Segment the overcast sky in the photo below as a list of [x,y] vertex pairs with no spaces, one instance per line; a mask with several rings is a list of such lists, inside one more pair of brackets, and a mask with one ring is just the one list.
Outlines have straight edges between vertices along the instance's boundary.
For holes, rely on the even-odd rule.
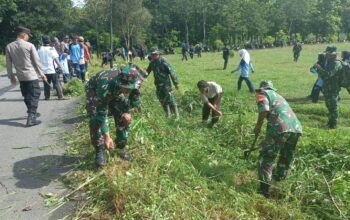
[[73,6],[75,6],[82,7],[84,4],[84,0],[72,0],[73,2]]

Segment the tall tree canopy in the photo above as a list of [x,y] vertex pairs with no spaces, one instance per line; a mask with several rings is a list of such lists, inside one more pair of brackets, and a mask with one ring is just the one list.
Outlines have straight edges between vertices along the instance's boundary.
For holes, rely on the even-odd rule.
[[0,26],[1,30],[0,41],[2,52],[5,45],[14,38],[15,27],[19,25],[25,25],[32,29],[37,37],[33,40],[38,42],[39,36],[44,33],[56,35],[71,34],[78,34],[89,35],[95,45],[102,44],[105,48],[109,43],[111,47],[122,46],[129,48],[134,46],[149,45],[147,46],[157,45],[161,47],[170,46],[176,46],[183,42],[191,44],[196,44],[200,42],[212,47],[216,41],[232,44],[259,43],[273,39],[280,41],[292,40],[296,38],[302,40],[336,40],[340,33],[350,34],[350,0],[209,0],[85,0],[85,4],[80,7],[73,7],[71,0],[50,1],[42,0],[0,0]]

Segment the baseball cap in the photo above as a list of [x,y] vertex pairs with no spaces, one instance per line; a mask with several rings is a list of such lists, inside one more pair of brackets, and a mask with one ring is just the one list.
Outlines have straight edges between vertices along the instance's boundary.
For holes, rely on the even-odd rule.
[[153,47],[152,49],[151,47],[151,54],[160,54],[160,52],[158,48],[157,47]]
[[138,75],[138,71],[136,68],[131,65],[126,65],[121,71],[119,75],[120,83],[120,87],[131,89],[133,89],[137,88],[137,83],[136,85]]
[[256,92],[261,92],[261,89],[266,89],[276,91],[278,90],[275,88],[274,87],[272,81],[268,80],[264,80],[260,82],[260,86],[259,87],[261,88],[257,89],[256,88]]

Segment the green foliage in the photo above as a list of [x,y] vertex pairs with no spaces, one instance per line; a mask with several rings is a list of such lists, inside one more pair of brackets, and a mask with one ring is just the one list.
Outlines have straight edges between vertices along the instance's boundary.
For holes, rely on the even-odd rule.
[[214,52],[216,50],[220,51],[224,46],[224,43],[219,39],[218,39],[213,42],[213,46]]
[[271,36],[267,36],[264,41],[271,44],[274,42],[274,38]]
[[[345,219],[350,217],[350,168],[349,129],[350,99],[345,90],[341,92],[339,127],[337,130],[327,130],[325,125],[327,121],[327,111],[322,97],[318,104],[304,98],[310,92],[316,77],[309,73],[309,67],[316,61],[318,52],[324,50],[325,45],[305,45],[298,63],[292,61],[291,47],[271,50],[250,50],[256,71],[250,77],[255,87],[263,78],[272,80],[279,93],[287,99],[303,125],[303,134],[298,143],[295,159],[289,177],[284,181],[272,183],[271,192],[272,198],[266,199],[256,193],[258,185],[256,166],[259,152],[254,152],[249,161],[243,160],[242,151],[252,143],[254,136],[253,131],[257,116],[255,97],[249,93],[244,84],[240,92],[236,91],[236,77],[221,69],[222,65],[221,53],[204,53],[201,58],[196,58],[183,63],[179,54],[167,57],[170,63],[174,65],[181,83],[181,90],[174,92],[179,106],[181,118],[178,122],[173,118],[167,119],[156,98],[152,74],[142,85],[142,102],[146,112],[133,114],[128,150],[134,158],[131,163],[120,160],[115,152],[109,152],[109,164],[101,170],[94,170],[94,151],[89,139],[88,119],[75,125],[74,132],[69,135],[67,154],[83,155],[76,169],[65,178],[65,182],[74,189],[93,178],[97,179],[84,187],[85,200],[73,219],[256,219]],[[196,84],[201,79],[215,81],[223,87],[222,108],[223,115],[217,127],[210,129],[201,121],[201,102]],[[339,51],[349,48],[349,44],[337,44]],[[229,66],[238,63],[239,56],[229,61]],[[141,66],[148,66],[146,61],[136,61]],[[334,203],[335,202],[345,217],[341,216]],[[264,130],[258,141],[263,141]],[[115,126],[111,119],[110,127]]]
[[179,46],[180,42],[179,37],[180,32],[175,30],[172,30],[170,33],[170,35],[165,41],[163,45],[165,47],[171,47],[173,48]]
[[0,71],[4,70],[6,67],[6,63],[5,56],[0,54]]
[[63,94],[66,96],[79,96],[83,95],[85,90],[84,89],[84,84],[81,82],[82,81],[76,78],[73,78],[72,80],[65,84],[64,83],[63,90]]
[[276,40],[279,41],[283,41],[281,42],[286,43],[288,39],[288,37],[284,31],[282,30],[278,30],[280,31],[276,32]]

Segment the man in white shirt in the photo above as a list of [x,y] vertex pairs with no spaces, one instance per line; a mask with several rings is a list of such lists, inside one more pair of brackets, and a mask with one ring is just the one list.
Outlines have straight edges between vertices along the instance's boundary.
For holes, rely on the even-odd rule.
[[64,74],[58,59],[59,57],[57,52],[55,48],[51,46],[50,45],[51,39],[50,41],[50,36],[44,35],[42,38],[43,44],[38,51],[39,56],[43,67],[43,70],[45,73],[47,80],[44,84],[44,92],[45,100],[49,100],[50,98],[50,85],[52,81],[54,87],[56,90],[58,97],[59,100],[67,100],[63,97],[62,90],[59,80],[58,74],[56,74],[55,65],[59,69],[61,74],[64,75]]
[[203,102],[202,117],[203,122],[206,123],[209,117],[211,111],[212,113],[212,119],[210,125],[209,123],[209,127],[213,127],[214,124],[218,122],[220,116],[222,116],[222,111],[221,113],[220,109],[222,90],[221,86],[214,82],[211,81],[207,81],[201,80],[197,83],[197,86],[201,93],[201,97]]

